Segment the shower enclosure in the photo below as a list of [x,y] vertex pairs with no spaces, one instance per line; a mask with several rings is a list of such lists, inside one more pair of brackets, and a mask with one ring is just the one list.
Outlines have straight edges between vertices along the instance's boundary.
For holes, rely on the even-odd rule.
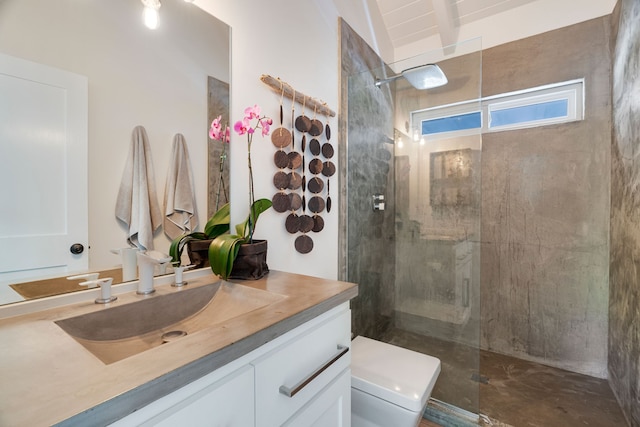
[[[447,394],[447,403],[478,414],[478,380],[480,325],[480,172],[482,140],[480,129],[476,126],[480,113],[482,54],[480,40],[472,40],[447,49],[431,52],[394,64],[382,64],[365,50],[351,49],[349,64],[343,64],[343,106],[346,110],[346,149],[341,160],[346,166],[341,182],[341,191],[346,212],[342,225],[343,235],[342,278],[359,284],[359,296],[352,301],[353,333],[395,344],[441,358],[442,370],[432,397],[437,398]],[[403,70],[419,69],[426,64],[437,64],[449,80],[441,87],[419,90],[408,80],[410,71],[401,75]]]

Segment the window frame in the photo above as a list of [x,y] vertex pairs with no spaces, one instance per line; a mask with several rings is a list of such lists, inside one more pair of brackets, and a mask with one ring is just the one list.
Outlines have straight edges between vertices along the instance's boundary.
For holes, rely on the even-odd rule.
[[[417,131],[421,137],[432,140],[471,135],[529,128],[583,120],[585,116],[585,82],[583,78],[506,93],[473,100],[419,110],[411,112],[411,128]],[[567,115],[495,126],[491,126],[491,116],[493,112],[534,105],[559,100],[567,100]],[[422,134],[423,121],[434,120],[464,115],[481,112],[481,127],[469,129]]]

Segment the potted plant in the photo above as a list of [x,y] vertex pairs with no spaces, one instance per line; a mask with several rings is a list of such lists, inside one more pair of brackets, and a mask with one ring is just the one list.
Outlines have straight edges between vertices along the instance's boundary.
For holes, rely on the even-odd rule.
[[170,246],[169,254],[172,258],[172,264],[180,267],[183,250],[187,245],[190,261],[197,268],[208,266],[208,247],[213,239],[224,233],[228,233],[230,228],[230,206],[228,202],[212,215],[212,217],[207,221],[203,232],[194,232],[182,235],[173,240]]
[[[247,164],[249,172],[249,214],[243,223],[236,225],[236,234],[222,234],[213,239],[209,247],[209,259],[212,270],[224,279],[231,278],[258,279],[268,273],[268,267],[266,263],[267,247],[267,241],[254,241],[253,236],[257,220],[260,214],[270,208],[272,204],[270,200],[266,199],[255,200],[251,154],[251,149],[254,135],[259,128],[263,137],[269,134],[272,119],[262,114],[259,105],[245,108],[243,119],[234,123],[234,130],[239,136],[246,135],[247,139]],[[215,136],[223,131],[218,123],[212,123],[212,129],[210,133]]]
[[[171,245],[170,253],[175,262],[179,263],[184,245],[190,241],[212,239],[208,247],[209,264],[213,272],[224,279],[231,278],[258,279],[268,273],[268,267],[266,263],[267,242],[263,240],[254,240],[253,236],[257,220],[260,214],[270,208],[272,204],[270,200],[264,199],[255,200],[251,156],[251,148],[254,134],[259,128],[263,137],[268,135],[272,119],[261,114],[260,106],[255,105],[245,109],[243,119],[235,123],[234,130],[240,135],[247,135],[249,182],[249,214],[243,223],[236,225],[236,234],[229,234],[230,216],[229,204],[225,205],[212,216],[207,223],[203,233],[197,232],[182,236],[174,240]],[[228,138],[228,127],[223,130],[219,118],[212,122],[209,135],[213,139]]]
[[259,199],[252,204],[247,218],[243,223],[236,225],[236,234],[222,234],[213,239],[209,246],[209,261],[212,271],[224,279],[230,278],[249,279],[259,279],[269,272],[266,261],[267,251],[267,240],[253,240],[252,234],[259,215],[271,207],[272,203],[269,199]]

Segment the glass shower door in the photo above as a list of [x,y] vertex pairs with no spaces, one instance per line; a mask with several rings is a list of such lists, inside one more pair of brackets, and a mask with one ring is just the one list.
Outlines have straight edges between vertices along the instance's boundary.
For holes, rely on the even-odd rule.
[[[354,332],[440,358],[443,368],[431,397],[473,413],[478,413],[479,376],[480,258],[481,124],[480,100],[482,59],[480,40],[472,40],[447,49],[426,53],[415,58],[351,75],[348,83],[347,217],[347,280],[360,283],[360,296],[353,301]],[[403,78],[377,85],[376,81],[425,64],[438,64],[448,79],[447,85],[420,91]]]

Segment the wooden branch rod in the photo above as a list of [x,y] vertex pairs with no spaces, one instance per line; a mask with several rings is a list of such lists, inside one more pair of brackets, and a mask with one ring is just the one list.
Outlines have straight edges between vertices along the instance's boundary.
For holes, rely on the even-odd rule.
[[[304,106],[306,111],[315,112],[318,114],[332,117],[336,117],[336,113],[328,107],[326,103],[317,100],[293,89],[290,85],[277,78],[271,77],[273,76],[263,74],[259,79],[273,90],[280,95],[284,92],[284,96],[290,99],[294,99],[294,93],[295,95],[295,101]],[[313,114],[309,114],[310,117]]]

